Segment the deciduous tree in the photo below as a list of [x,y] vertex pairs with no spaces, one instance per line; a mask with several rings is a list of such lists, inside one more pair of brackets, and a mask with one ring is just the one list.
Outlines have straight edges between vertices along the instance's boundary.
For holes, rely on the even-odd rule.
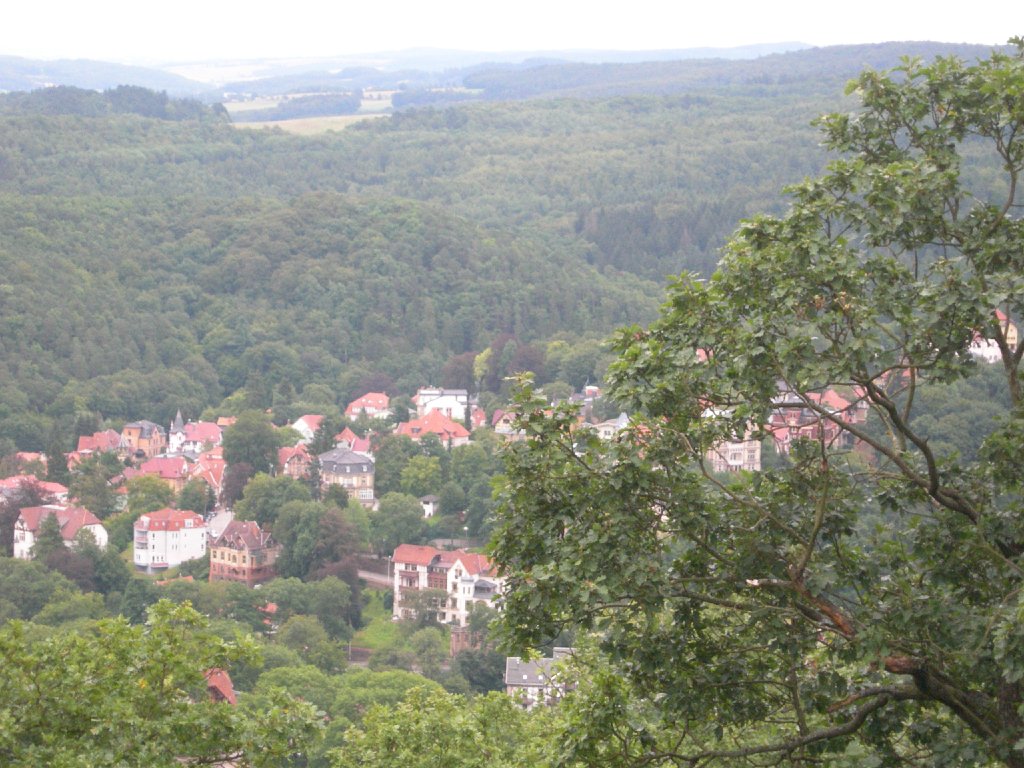
[[205,620],[189,606],[155,605],[145,626],[131,626],[123,619],[99,621],[92,633],[59,633],[42,642],[25,643],[23,626],[16,622],[0,630],[0,704],[4,724],[0,729],[0,756],[6,765],[168,766],[229,761],[239,765],[275,766],[308,748],[319,732],[314,707],[279,695],[262,707],[246,710],[208,699],[204,674],[213,668],[228,669],[233,661],[254,651],[246,644],[222,641],[207,630]]
[[[527,441],[512,445],[502,524],[493,553],[508,579],[503,625],[516,644],[538,644],[568,624],[596,630],[636,706],[637,717],[582,721],[585,760],[614,726],[633,738],[628,764],[720,765],[827,762],[854,755],[877,764],[1024,764],[1024,597],[1024,512],[1019,457],[1024,449],[1024,400],[1019,373],[1024,344],[1014,343],[1008,320],[1024,320],[1024,234],[1018,181],[1024,162],[1024,41],[1015,40],[1017,51],[969,65],[948,58],[926,65],[910,60],[891,73],[865,72],[852,88],[862,107],[821,120],[827,145],[841,155],[823,176],[791,188],[791,209],[782,217],[761,216],[740,226],[709,282],[685,275],[672,284],[660,319],[649,328],[628,327],[615,340],[612,395],[634,412],[631,427],[610,443],[576,427],[571,408],[558,408],[550,418],[527,386],[520,404]],[[977,334],[993,341],[1001,352],[1002,388],[1010,405],[990,427],[973,462],[930,442],[926,422],[915,422],[918,387],[947,388],[977,372],[967,348]],[[794,443],[788,463],[763,473],[723,478],[710,472],[706,453],[726,440],[767,434],[770,418],[798,410],[820,425],[808,439]],[[852,406],[827,405],[829,391],[843,394]]]

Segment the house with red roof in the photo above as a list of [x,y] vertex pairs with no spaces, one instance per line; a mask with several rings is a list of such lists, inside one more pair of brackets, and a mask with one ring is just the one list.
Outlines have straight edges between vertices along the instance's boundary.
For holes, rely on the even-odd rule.
[[463,425],[445,415],[440,411],[432,410],[422,417],[398,424],[394,433],[401,435],[405,435],[417,442],[427,434],[436,434],[444,446],[451,448],[467,444],[470,438],[470,433]]
[[311,463],[311,457],[305,444],[301,442],[297,445],[280,448],[278,452],[278,463],[281,468],[281,474],[294,479],[308,479]]
[[359,437],[350,427],[346,426],[343,430],[334,437],[334,442],[337,447],[346,447],[355,452],[359,453],[372,457],[371,442],[369,437]]
[[225,702],[231,705],[237,705],[237,698],[232,681],[227,671],[217,668],[208,669],[204,674],[207,682],[207,692],[211,700],[215,702]]
[[277,574],[275,564],[282,547],[275,542],[269,531],[263,531],[255,521],[232,520],[210,545],[210,581],[233,581],[246,584],[250,588],[274,578]]
[[34,474],[20,474],[0,479],[0,493],[6,495],[20,491],[24,485],[35,485],[42,494],[54,501],[63,502],[68,499],[68,488],[60,483],[39,480]]
[[34,545],[43,520],[52,515],[56,517],[66,546],[71,547],[80,530],[88,530],[93,536],[98,546],[102,548],[106,547],[108,540],[107,531],[95,515],[82,507],[54,504],[22,508],[15,524],[13,556],[22,559],[31,559]]
[[294,422],[290,426],[302,435],[302,440],[307,443],[312,441],[325,416],[319,415],[307,414],[299,418]]
[[134,524],[133,561],[135,566],[148,572],[167,569],[204,556],[207,550],[207,526],[203,518],[191,511],[166,508],[154,512],[143,514]]
[[[993,332],[989,332],[987,337],[982,331],[976,331],[968,348],[969,354],[976,359],[992,364],[1002,362],[1002,352]],[[1016,349],[1018,341],[1018,331],[1016,326],[1003,311],[996,309],[993,314],[996,323],[1008,349],[1012,352]]]
[[197,421],[184,422],[179,410],[167,433],[167,453],[174,455],[197,455],[206,450],[219,446],[222,438],[222,428],[213,422]]
[[371,418],[385,418],[391,415],[389,395],[382,392],[369,392],[349,403],[345,410],[346,417],[353,421],[361,415]]
[[841,448],[860,448],[858,441],[842,427],[843,423],[853,424],[866,422],[869,407],[865,399],[856,392],[852,393],[853,401],[832,389],[801,394],[793,392],[782,392],[775,400],[775,407],[769,417],[768,430],[773,436],[777,453],[788,455],[792,442],[799,439],[820,440],[830,447]]
[[160,478],[177,494],[181,492],[191,475],[191,465],[186,459],[180,456],[161,456],[145,460],[137,469],[126,468],[123,474],[127,481],[143,475],[152,475]]
[[223,487],[224,476],[226,469],[226,462],[223,458],[222,450],[218,447],[199,455],[191,469],[191,478],[203,480],[212,490],[216,499],[220,500]]
[[462,627],[467,625],[470,606],[477,604],[493,607],[503,585],[503,579],[497,575],[495,567],[486,556],[461,550],[445,551],[429,546],[402,544],[394,550],[393,612],[394,618],[412,618],[413,611],[403,599],[411,593],[429,589],[443,590],[448,595],[438,606],[438,618],[440,622]]
[[83,435],[78,437],[77,452],[81,454],[90,453],[95,453],[112,452],[116,451],[119,445],[121,437],[120,433],[112,429],[108,429],[99,432],[95,432],[91,435]]

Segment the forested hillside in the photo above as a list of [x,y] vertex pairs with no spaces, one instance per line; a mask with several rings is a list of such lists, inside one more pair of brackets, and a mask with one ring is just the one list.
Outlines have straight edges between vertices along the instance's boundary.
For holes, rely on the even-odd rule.
[[710,274],[724,239],[741,217],[780,207],[778,188],[817,172],[823,165],[811,119],[844,103],[835,90],[820,96],[805,74],[790,85],[702,87],[695,93],[598,99],[547,99],[407,111],[342,132],[302,139],[276,131],[241,131],[223,123],[216,111],[127,88],[101,97],[65,88],[0,97],[0,436],[7,448],[39,449],[55,423],[66,432],[77,416],[169,419],[179,407],[192,416],[239,390],[246,405],[266,408],[283,399],[300,401],[313,383],[343,403],[369,382],[399,393],[442,378],[447,365],[509,337],[541,359],[550,339],[591,344],[625,322],[650,320],[661,298],[665,276],[687,270]]

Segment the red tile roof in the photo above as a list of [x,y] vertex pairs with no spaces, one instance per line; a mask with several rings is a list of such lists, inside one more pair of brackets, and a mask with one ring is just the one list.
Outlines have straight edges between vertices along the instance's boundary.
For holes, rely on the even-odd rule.
[[[175,531],[187,528],[195,529],[206,528],[206,524],[202,517],[189,510],[177,510],[169,508],[165,508],[160,510],[142,515],[134,526],[136,530],[165,531]],[[192,525],[188,524],[190,520]]]
[[207,690],[211,698],[215,701],[225,701],[232,705],[237,705],[237,698],[230,677],[226,671],[218,668],[213,668],[205,672],[205,676],[207,681]]
[[189,462],[182,457],[155,457],[142,463],[139,468],[139,474],[146,475],[156,475],[165,480],[177,480],[187,477],[189,473]]
[[399,424],[395,430],[396,434],[408,436],[415,440],[419,440],[423,435],[429,433],[436,434],[443,442],[450,439],[468,438],[470,434],[463,425],[449,418],[439,411],[434,410],[429,412],[423,417]]
[[58,483],[38,480],[35,475],[29,474],[22,474],[0,479],[0,489],[19,489],[26,484],[32,484],[37,485],[42,492],[47,495],[57,497],[66,497],[68,491],[67,487]]
[[395,550],[393,556],[393,562],[428,566],[441,551],[429,546],[405,544],[401,544]]
[[284,447],[279,449],[278,462],[283,467],[293,459],[297,459],[308,462],[310,458],[308,451],[305,444],[297,444],[299,445]]
[[275,546],[274,542],[269,531],[263,531],[255,521],[248,521],[232,520],[224,529],[219,537],[213,542],[212,547],[239,550],[247,550],[251,552]]
[[384,392],[369,392],[348,404],[345,410],[346,416],[356,416],[364,410],[371,414],[389,409],[389,397]]
[[34,533],[38,531],[43,519],[55,514],[59,524],[62,537],[65,541],[72,541],[81,528],[90,525],[101,525],[100,520],[92,513],[81,507],[54,505],[46,505],[42,506],[22,508],[19,518],[25,527]]
[[78,440],[77,449],[80,452],[84,451],[103,452],[113,451],[117,449],[120,442],[120,433],[111,429],[96,432],[89,436],[81,435]]
[[222,436],[222,429],[217,423],[200,421],[186,423],[183,428],[184,435],[187,442],[194,442],[215,445],[219,444]]
[[449,569],[457,562],[461,563],[469,575],[486,574],[492,569],[492,563],[484,554],[470,553],[460,549],[454,550],[440,550],[430,546],[402,544],[393,552],[393,562],[397,564],[402,563],[428,566],[432,564],[442,566]]

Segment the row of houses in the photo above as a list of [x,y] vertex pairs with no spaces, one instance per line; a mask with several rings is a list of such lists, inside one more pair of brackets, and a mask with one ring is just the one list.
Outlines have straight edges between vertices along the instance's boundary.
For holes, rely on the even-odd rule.
[[[220,525],[206,520],[192,511],[166,508],[140,516],[133,526],[133,563],[137,569],[152,573],[168,569],[210,554],[210,581],[235,581],[251,587],[276,577],[275,564],[281,549],[269,532],[263,531],[256,522],[230,519]],[[84,508],[66,503],[50,503],[22,508],[14,526],[13,557],[32,560],[36,543],[45,520],[52,515],[56,520],[66,547],[73,547],[81,531],[87,531],[102,550],[108,545],[108,532],[97,517]]]

